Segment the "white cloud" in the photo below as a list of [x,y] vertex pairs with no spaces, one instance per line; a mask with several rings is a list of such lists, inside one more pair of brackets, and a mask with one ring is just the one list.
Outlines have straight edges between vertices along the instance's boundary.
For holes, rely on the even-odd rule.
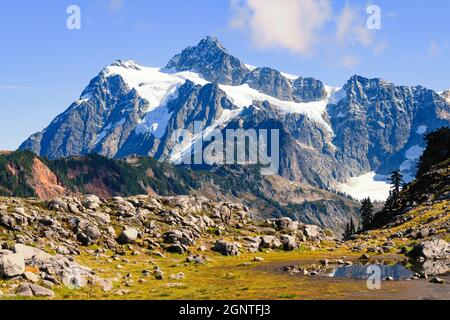
[[440,44],[436,41],[432,41],[429,45],[428,50],[428,56],[434,58],[435,58],[441,55],[443,49],[442,48]]
[[341,64],[344,68],[349,69],[353,69],[358,65],[360,61],[359,60],[356,56],[350,55],[344,55],[341,60]]
[[329,0],[285,0],[281,2],[272,0],[231,0],[231,4],[233,12],[233,17],[230,23],[231,27],[249,31],[254,45],[260,48],[280,47],[304,55],[310,54],[319,42],[321,38],[320,33],[321,30],[331,18],[332,14],[331,4]]
[[336,38],[338,42],[342,45],[351,44],[359,44],[365,46],[370,46],[373,41],[373,37],[371,32],[366,26],[364,19],[363,20],[364,15],[358,14],[358,10],[346,4],[336,21]]
[[307,56],[320,51],[332,52],[343,67],[351,69],[358,65],[360,57],[354,55],[361,47],[370,49],[373,54],[381,54],[388,46],[386,39],[382,42],[376,40],[376,31],[367,29],[367,13],[364,7],[347,4],[333,14],[333,7],[330,0],[230,0],[232,15],[230,22],[230,27],[241,31],[250,37],[254,46],[264,49],[269,48],[282,48],[303,56]]
[[124,0],[109,0],[108,7],[108,9],[111,13],[115,13],[121,10],[124,4]]
[[27,86],[23,86],[7,85],[0,85],[0,90],[31,90],[34,88]]
[[125,0],[97,0],[97,4],[101,7],[106,9],[109,13],[113,14],[117,13],[123,8]]

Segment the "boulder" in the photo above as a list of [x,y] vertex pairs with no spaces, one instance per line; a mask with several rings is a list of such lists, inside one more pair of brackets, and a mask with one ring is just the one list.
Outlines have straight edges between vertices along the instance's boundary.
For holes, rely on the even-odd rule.
[[314,240],[320,238],[322,231],[323,230],[319,227],[315,225],[305,225],[304,228],[304,233],[306,237],[312,240]]
[[411,251],[409,255],[414,258],[422,258],[427,260],[431,260],[450,259],[450,246],[445,240],[439,239],[435,239],[430,241],[426,241],[416,245]]
[[439,284],[444,284],[447,282],[444,279],[437,277],[433,278],[430,281],[430,283]]
[[17,254],[13,254],[0,256],[0,275],[2,275],[6,277],[12,277],[16,276],[21,275],[25,272],[25,260],[23,255],[19,253],[15,253]]
[[298,249],[298,245],[295,237],[294,236],[286,235],[281,235],[280,237],[283,245],[283,249],[286,251],[292,251]]
[[39,277],[33,273],[29,271],[25,271],[22,276],[27,280],[33,283],[35,283],[39,282]]
[[83,206],[88,209],[93,210],[97,210],[100,206],[102,203],[102,201],[95,195],[87,195],[83,198],[82,202]]
[[172,230],[170,231],[165,233],[164,236],[164,242],[169,243],[175,243],[179,241],[183,237],[183,233],[179,230]]
[[273,236],[262,236],[261,239],[260,247],[262,248],[271,249],[278,249],[282,247],[283,245],[283,244],[277,237]]
[[239,248],[237,244],[235,243],[226,242],[225,240],[218,240],[215,244],[212,250],[221,253],[222,255],[231,256],[235,256],[239,255]]
[[186,252],[187,251],[187,247],[178,242],[173,244],[172,244],[166,249],[168,252],[182,254]]
[[275,224],[278,230],[283,231],[293,232],[297,230],[298,226],[298,223],[293,222],[290,218],[286,217],[282,218],[280,218],[275,221]]
[[85,228],[84,233],[86,236],[93,240],[98,240],[96,239],[100,238],[101,234],[100,230],[95,226],[89,225],[89,226]]
[[32,297],[34,296],[32,291],[29,285],[30,284],[24,283],[17,288],[16,293],[18,296],[23,297]]
[[34,284],[26,284],[24,285],[28,285],[32,292],[34,296],[39,297],[54,297],[54,292],[51,290],[41,286]]
[[44,251],[40,249],[24,245],[18,243],[14,245],[14,249],[15,253],[20,254],[24,257],[25,260],[29,260],[36,256],[43,257],[50,257],[50,254],[49,254]]
[[126,244],[133,243],[136,241],[138,235],[138,231],[136,229],[132,228],[128,228],[123,230],[118,239],[118,242],[122,244]]

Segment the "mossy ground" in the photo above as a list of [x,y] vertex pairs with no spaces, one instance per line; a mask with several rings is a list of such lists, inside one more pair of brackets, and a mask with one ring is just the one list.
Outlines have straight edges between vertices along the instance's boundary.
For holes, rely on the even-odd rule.
[[[373,231],[356,240],[337,247],[334,243],[322,243],[320,248],[313,251],[306,247],[290,252],[275,251],[252,253],[244,253],[236,257],[228,257],[209,251],[204,254],[209,258],[205,264],[186,264],[187,254],[181,255],[165,253],[164,257],[156,256],[142,246],[134,245],[132,249],[124,245],[125,253],[119,260],[111,260],[113,252],[107,251],[99,256],[95,253],[96,247],[81,248],[81,254],[75,258],[79,263],[91,267],[99,277],[118,280],[113,282],[114,288],[106,293],[98,286],[89,285],[79,289],[69,289],[63,286],[55,286],[56,299],[83,300],[98,299],[167,300],[205,300],[212,299],[235,300],[271,300],[276,299],[285,300],[308,299],[383,299],[387,297],[405,297],[411,289],[406,282],[383,283],[383,291],[368,290],[365,281],[351,280],[342,280],[323,277],[310,277],[289,275],[278,271],[282,266],[300,264],[316,263],[322,259],[357,259],[362,252],[352,252],[350,247],[361,242],[369,246],[379,246],[395,233],[417,225],[437,226],[441,225],[450,218],[449,201],[444,201],[430,207],[419,207],[408,214],[413,218],[407,222],[395,228]],[[153,275],[145,277],[142,270],[152,270],[157,264],[165,275],[164,280],[155,280]],[[397,248],[413,245],[418,240],[402,239],[393,239]],[[11,292],[10,287],[18,282],[0,280],[0,290],[5,294]],[[181,280],[174,280],[169,277],[182,271],[186,277]],[[438,228],[441,237],[449,241],[449,234]],[[211,234],[208,238],[203,240],[211,243],[216,237]],[[0,239],[7,240],[10,233],[0,234]],[[253,262],[255,256],[264,258],[264,262]],[[238,235],[239,230],[230,230],[234,235]],[[118,291],[126,293],[121,296]]]
[[[123,257],[126,261],[108,261],[110,252],[103,258],[95,258],[92,253],[85,251],[77,258],[78,262],[90,266],[103,278],[117,278],[112,291],[104,292],[99,286],[87,286],[80,289],[69,289],[65,287],[55,287],[56,299],[79,300],[97,299],[102,300],[128,299],[133,300],[208,300],[212,299],[227,300],[300,300],[370,298],[379,294],[367,289],[365,281],[335,279],[319,277],[305,277],[286,274],[277,270],[285,265],[306,262],[316,262],[321,259],[343,258],[356,259],[357,254],[340,250],[330,251],[326,248],[313,251],[301,249],[293,252],[269,252],[253,254],[248,253],[235,257],[229,257],[208,253],[209,261],[202,265],[194,264],[185,265],[186,255],[167,254],[162,258],[143,253],[135,257],[129,249]],[[143,269],[152,270],[156,264],[165,272],[165,280],[156,280],[153,276],[145,277],[142,273]],[[170,275],[183,272],[186,277],[179,281],[170,279]],[[397,286],[388,283],[384,288],[384,292],[394,292],[398,290]],[[253,262],[255,256],[264,257],[264,262]],[[128,292],[124,295],[117,295],[118,290]],[[131,273],[131,278],[124,277]],[[145,278],[145,282],[138,281]],[[120,264],[123,268],[117,269]]]

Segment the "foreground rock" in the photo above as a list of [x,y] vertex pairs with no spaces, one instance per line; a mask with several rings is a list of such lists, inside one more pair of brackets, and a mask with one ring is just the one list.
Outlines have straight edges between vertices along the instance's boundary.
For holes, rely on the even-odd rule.
[[5,277],[12,277],[16,276],[21,275],[25,272],[25,263],[24,256],[21,254],[8,254],[0,256],[0,275],[4,276]]
[[41,286],[35,284],[29,283],[24,283],[19,286],[19,287],[16,292],[17,296],[28,297],[34,297],[32,296],[39,297],[54,297],[54,292],[51,290]]
[[426,241],[419,244],[414,247],[410,254],[414,258],[421,258],[427,260],[450,260],[450,246],[445,240],[439,239],[434,239],[436,240]]
[[[105,291],[113,290],[113,279],[100,279],[92,269],[76,263],[76,257],[81,254],[91,254],[100,262],[102,258],[109,262],[117,260],[117,269],[124,269],[127,259],[122,256],[146,254],[153,257],[165,258],[165,252],[177,254],[188,254],[185,263],[203,264],[208,261],[207,256],[194,253],[211,250],[226,256],[236,256],[246,251],[255,253],[259,251],[278,250],[292,251],[298,249],[302,243],[317,245],[323,240],[334,241],[322,228],[304,224],[285,218],[256,221],[250,219],[250,209],[240,204],[225,202],[215,202],[202,197],[188,196],[159,197],[143,195],[125,198],[119,197],[104,199],[91,195],[77,197],[64,197],[44,202],[34,199],[0,198],[0,230],[9,237],[0,246],[0,275],[6,279],[15,279],[24,282],[17,288],[12,289],[16,294],[27,297],[52,297],[51,288],[63,285],[74,290],[89,285],[98,285]],[[154,277],[160,280],[167,278],[161,270],[155,268]],[[42,248],[49,249],[57,254],[50,254]],[[127,285],[132,285],[132,281],[128,281]],[[112,256],[107,256],[111,250]]]
[[235,243],[231,243],[227,242],[224,240],[218,240],[213,248],[213,250],[227,256],[235,256],[239,255],[239,248],[237,244]]

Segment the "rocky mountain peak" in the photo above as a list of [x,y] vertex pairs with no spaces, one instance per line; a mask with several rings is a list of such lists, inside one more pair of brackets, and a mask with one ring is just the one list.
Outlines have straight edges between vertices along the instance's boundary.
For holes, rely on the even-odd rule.
[[112,63],[111,66],[120,67],[122,67],[128,69],[141,70],[141,68],[135,61],[131,60],[121,60],[119,59]]
[[184,49],[181,53],[174,56],[165,67],[178,72],[185,71],[193,71],[198,73],[203,76],[206,80],[213,82],[218,82],[227,85],[240,85],[247,74],[250,73],[250,69],[234,56],[230,55],[227,51],[217,39],[213,37],[206,37],[195,46]]

